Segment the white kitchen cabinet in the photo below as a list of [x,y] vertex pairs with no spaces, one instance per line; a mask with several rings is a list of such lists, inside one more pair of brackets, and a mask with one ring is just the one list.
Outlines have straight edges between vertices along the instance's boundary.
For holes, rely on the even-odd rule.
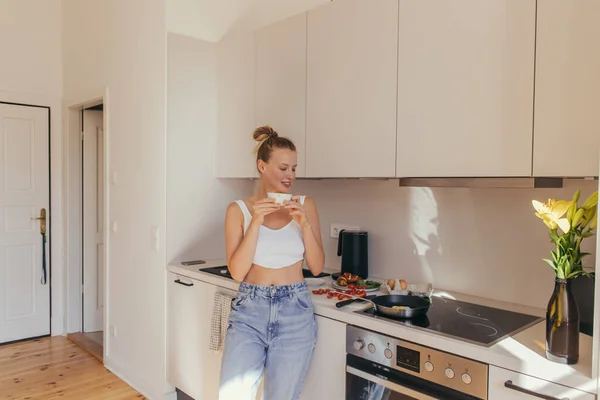
[[344,0],[334,2],[309,11],[307,17],[307,74],[306,177],[395,177],[396,137],[396,107],[398,0]]
[[258,30],[256,34],[256,126],[270,125],[281,135],[287,137],[293,141],[297,149],[298,155],[298,166],[296,170],[296,177],[304,177],[306,165],[305,158],[306,87],[306,13],[302,13]]
[[568,398],[570,400],[594,400],[595,396],[589,393],[553,383],[501,368],[490,366],[489,369],[489,389],[488,387],[489,400],[533,400],[538,399],[544,396],[560,399]]
[[300,398],[301,400],[318,399],[341,399],[345,398],[345,378],[346,374],[345,370],[346,358],[346,324],[341,322],[316,315],[316,319],[318,328],[318,338],[310,368]]
[[571,177],[596,176],[598,172],[598,150],[600,146],[600,113],[597,108],[600,102],[600,48],[597,41],[600,36],[600,2],[596,0],[563,1],[559,0],[538,0],[536,65],[535,114],[534,136],[533,171],[535,176],[550,176]]
[[217,44],[217,72],[218,117],[217,154],[215,162],[216,176],[222,178],[252,178],[257,176],[255,157],[253,151],[256,143],[252,137],[255,125],[255,38],[253,33],[225,38]]
[[491,1],[469,0],[435,0],[431,1],[399,0],[397,177],[531,176],[532,163],[532,142],[535,30],[535,0],[499,0]]
[[211,320],[214,301],[214,295],[217,290],[232,295],[236,295],[234,291],[217,287],[207,283],[177,275],[173,273],[168,273],[167,302],[167,381],[196,400],[212,400],[218,398],[219,379],[222,353],[209,350],[209,344],[211,332]]

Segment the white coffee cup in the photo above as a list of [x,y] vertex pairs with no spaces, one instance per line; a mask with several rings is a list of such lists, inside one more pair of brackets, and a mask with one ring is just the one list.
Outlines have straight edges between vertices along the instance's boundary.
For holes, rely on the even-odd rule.
[[284,201],[288,201],[292,199],[292,194],[284,193],[267,192],[268,198],[270,198],[275,199],[276,203],[282,205]]

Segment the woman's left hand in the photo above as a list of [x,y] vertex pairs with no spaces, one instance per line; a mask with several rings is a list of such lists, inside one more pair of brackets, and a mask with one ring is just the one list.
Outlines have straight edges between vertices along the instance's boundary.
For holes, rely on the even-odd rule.
[[302,227],[308,226],[308,220],[304,210],[303,206],[300,202],[300,196],[293,196],[291,201],[286,201],[283,203],[285,208],[289,210],[290,214],[297,223]]

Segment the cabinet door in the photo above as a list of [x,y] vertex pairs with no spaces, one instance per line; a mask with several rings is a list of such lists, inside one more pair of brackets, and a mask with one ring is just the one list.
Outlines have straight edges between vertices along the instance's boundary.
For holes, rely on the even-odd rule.
[[597,108],[600,102],[600,49],[598,42],[600,35],[600,2],[596,0],[563,1],[559,0],[538,0],[538,9],[536,61],[535,117],[534,134],[534,176],[561,176],[570,177],[597,176],[598,150],[600,146],[600,113]]
[[308,12],[307,31],[307,83],[306,176],[311,177],[393,177],[395,173],[396,129],[396,94],[398,6],[398,0],[345,0],[336,1]]
[[168,277],[167,352],[167,381],[196,400],[210,400],[218,398],[219,379],[222,353],[209,350],[212,311],[214,303],[214,295],[217,290],[234,295],[234,291],[217,287],[207,283],[169,273]]
[[535,28],[535,0],[496,0],[492,1],[470,0],[399,0],[397,177],[502,176],[530,176],[532,165],[532,142]]
[[287,137],[293,141],[297,149],[298,155],[298,166],[296,172],[297,177],[304,177],[306,165],[305,159],[306,81],[306,12],[261,29],[256,32],[256,126],[270,125],[281,135]]
[[542,398],[550,398],[576,400],[594,400],[595,396],[591,394],[564,386],[497,367],[489,366],[489,400],[534,400]]
[[216,176],[222,178],[251,178],[257,176],[255,159],[253,152],[256,142],[252,139],[252,134],[255,128],[254,108],[255,94],[255,43],[254,34],[246,34],[224,39],[217,44],[217,82],[218,104],[218,126],[216,168]]
[[316,316],[318,331],[318,338],[310,368],[306,379],[300,399],[302,400],[317,399],[341,399],[345,398],[345,378],[346,374],[345,370],[346,358],[346,324],[320,316]]

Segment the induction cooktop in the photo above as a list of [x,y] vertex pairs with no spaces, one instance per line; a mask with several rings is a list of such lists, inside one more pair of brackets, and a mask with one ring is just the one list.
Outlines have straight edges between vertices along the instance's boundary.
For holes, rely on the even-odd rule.
[[413,319],[397,319],[379,314],[372,308],[354,311],[367,316],[413,327],[486,347],[490,347],[506,337],[517,333],[544,320],[544,318],[461,301],[438,297],[431,297],[432,303],[427,314]]

